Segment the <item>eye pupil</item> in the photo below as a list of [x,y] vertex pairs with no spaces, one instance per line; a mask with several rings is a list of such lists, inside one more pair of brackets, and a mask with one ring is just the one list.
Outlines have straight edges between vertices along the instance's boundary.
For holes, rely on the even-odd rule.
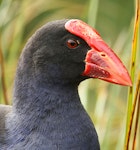
[[79,44],[79,41],[78,40],[70,39],[66,41],[68,42],[66,43],[69,48],[72,49],[76,48]]

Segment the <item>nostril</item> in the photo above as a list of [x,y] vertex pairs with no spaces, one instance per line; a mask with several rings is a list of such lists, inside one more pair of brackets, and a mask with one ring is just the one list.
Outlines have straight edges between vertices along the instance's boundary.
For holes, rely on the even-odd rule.
[[105,53],[101,53],[99,54],[103,57],[106,57],[106,54]]

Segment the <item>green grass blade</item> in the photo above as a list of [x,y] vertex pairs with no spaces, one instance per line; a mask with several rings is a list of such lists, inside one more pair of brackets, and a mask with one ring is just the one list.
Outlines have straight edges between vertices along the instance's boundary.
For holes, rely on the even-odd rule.
[[128,96],[128,100],[127,115],[126,130],[125,141],[125,145],[124,149],[127,150],[129,149],[129,145],[131,133],[133,120],[135,110],[136,110],[137,91],[137,90],[136,88],[136,92],[135,96],[134,103],[133,105],[133,100],[135,88],[135,80],[136,62],[138,51],[138,46],[139,36],[138,32],[139,34],[140,20],[139,16],[140,14],[140,9],[139,0],[137,0],[136,7],[136,13],[135,17],[136,16],[134,27],[134,33],[132,46],[132,50],[131,65],[131,77],[133,84],[133,85],[134,86],[130,87]]
[[90,0],[89,6],[88,17],[88,24],[93,25],[91,26],[95,27],[96,21],[97,16],[98,8],[99,1],[97,0]]
[[136,118],[134,130],[134,133],[132,146],[132,150],[135,150],[136,148],[136,146],[137,142],[136,144],[137,138],[138,133],[137,135],[139,121],[140,117],[140,74],[139,72],[138,87],[137,85],[138,89],[137,87],[138,90],[136,90],[136,95],[138,95],[136,100],[137,104],[137,108],[135,109],[136,111]]

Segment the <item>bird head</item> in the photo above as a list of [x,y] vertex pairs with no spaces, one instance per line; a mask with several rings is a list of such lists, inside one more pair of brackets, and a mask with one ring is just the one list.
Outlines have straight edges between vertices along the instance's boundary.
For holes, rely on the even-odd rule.
[[98,33],[91,27],[82,21],[77,19],[69,19],[71,20],[65,19],[67,20],[63,20],[53,21],[48,23],[39,29],[31,38],[28,42],[24,49],[23,53],[21,57],[20,69],[28,63],[28,67],[37,78],[36,80],[42,79],[43,81],[59,83],[58,82],[64,83],[62,82],[79,82],[87,78],[96,78],[107,81],[113,83],[122,85],[131,86],[132,84],[131,80],[126,68],[121,61],[109,46],[103,41]]

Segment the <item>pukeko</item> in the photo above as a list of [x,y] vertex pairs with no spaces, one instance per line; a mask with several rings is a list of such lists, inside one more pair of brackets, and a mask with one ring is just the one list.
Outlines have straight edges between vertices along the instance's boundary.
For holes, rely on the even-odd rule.
[[15,80],[13,95],[13,106],[0,105],[0,150],[99,150],[100,148],[96,131],[90,118],[81,104],[78,93],[78,86],[80,82],[88,78],[97,78],[114,83],[122,85],[130,86],[132,85],[131,80],[126,69],[120,60],[101,38],[97,32],[85,23],[77,19],[65,19],[61,20],[53,21],[46,24],[38,30],[35,33],[28,41],[23,50],[19,60]]

